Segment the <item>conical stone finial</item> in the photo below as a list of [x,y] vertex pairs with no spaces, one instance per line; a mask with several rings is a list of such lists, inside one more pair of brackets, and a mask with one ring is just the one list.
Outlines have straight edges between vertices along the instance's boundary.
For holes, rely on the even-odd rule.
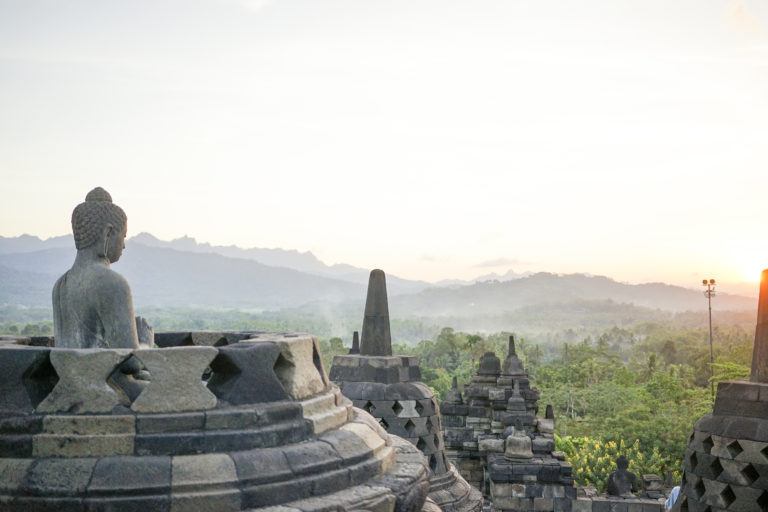
[[377,268],[370,273],[365,310],[360,349],[362,355],[379,356],[392,356],[391,338],[385,273]]
[[762,271],[758,307],[756,331],[753,352],[751,375],[751,381],[755,382],[768,383],[768,268]]
[[458,381],[456,376],[453,376],[452,381],[451,389],[447,392],[445,398],[444,403],[449,404],[459,404],[463,403],[463,398],[461,393],[458,388]]
[[360,348],[359,335],[358,331],[354,331],[353,334],[352,346],[350,350],[349,349],[349,354],[359,354],[360,352]]
[[516,356],[516,352],[514,335],[510,335],[509,337],[508,346],[508,357]]

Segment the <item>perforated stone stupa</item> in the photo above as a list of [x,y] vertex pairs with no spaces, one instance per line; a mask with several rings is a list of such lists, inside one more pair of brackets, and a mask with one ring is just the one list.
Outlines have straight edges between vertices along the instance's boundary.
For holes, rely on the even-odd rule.
[[408,440],[423,453],[431,471],[429,498],[444,511],[479,511],[483,503],[481,494],[464,481],[453,466],[445,458],[440,410],[432,391],[420,381],[421,376],[418,358],[411,356],[393,356],[392,351],[385,274],[380,270],[373,270],[370,276],[359,354],[352,352],[348,355],[335,356],[329,377],[339,385],[343,394],[353,401],[354,405],[369,413],[377,419],[380,426],[390,433]]
[[752,368],[751,381],[732,381],[719,383],[713,412],[702,417],[695,425],[685,454],[683,466],[684,471],[681,494],[672,510],[688,512],[718,512],[722,511],[761,512],[768,510],[768,268],[762,274]]
[[[221,347],[183,346],[144,350],[68,349],[6,345],[0,347],[0,479],[0,511],[18,511],[244,511],[279,506],[286,511],[370,510],[416,512],[424,506],[429,472],[421,453],[409,443],[388,434],[369,414],[356,409],[327,378],[320,360],[316,339],[307,335],[256,334]],[[141,361],[152,376],[142,393],[132,401],[112,378],[122,362],[133,355]],[[207,383],[202,379],[207,367],[211,370]]]
[[455,379],[451,391],[441,406],[444,415],[447,455],[459,467],[463,476],[490,499],[494,510],[513,511],[546,511],[569,512],[576,495],[570,464],[564,461],[564,455],[554,451],[554,416],[550,407],[545,418],[537,418],[538,402],[538,391],[531,388],[529,378],[516,352],[514,337],[510,337],[507,356],[503,364],[493,352],[487,352],[480,360],[478,370],[465,390],[466,399],[459,390]]

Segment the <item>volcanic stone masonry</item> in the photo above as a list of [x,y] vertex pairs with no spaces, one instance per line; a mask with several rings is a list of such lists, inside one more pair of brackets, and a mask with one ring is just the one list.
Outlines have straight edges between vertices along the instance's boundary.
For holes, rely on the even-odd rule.
[[382,427],[390,433],[408,440],[423,453],[431,471],[429,498],[445,512],[477,512],[483,507],[482,495],[465,481],[445,458],[440,410],[432,391],[419,380],[421,376],[418,359],[411,356],[393,356],[392,351],[385,274],[380,270],[373,270],[370,275],[361,340],[358,351],[355,343],[349,355],[335,356],[329,377],[340,386],[342,393],[358,407],[374,416]]
[[[26,346],[9,343],[0,344],[0,488],[0,510],[7,512],[142,511],[205,511],[228,512],[264,509],[292,512],[359,510],[417,512],[423,508],[429,486],[429,471],[422,454],[411,444],[387,433],[371,415],[354,407],[327,378],[314,337],[297,334],[211,334],[175,333],[157,337],[166,348],[137,350],[123,349],[73,349]],[[139,396],[132,400],[115,378],[125,360],[134,356],[150,376]]]
[[683,467],[684,471],[681,494],[674,506],[674,512],[718,512],[722,511],[755,512],[768,512],[768,268],[762,274],[758,307],[758,315],[753,354],[751,381],[732,381],[719,383],[713,413],[704,416],[695,424],[684,459]]
[[546,419],[536,419],[538,391],[530,387],[530,382],[521,362],[516,353],[514,337],[510,337],[507,356],[503,364],[491,351],[481,358],[478,370],[465,390],[467,399],[462,396],[454,379],[453,388],[442,405],[444,417],[447,455],[460,469],[462,475],[491,499],[494,510],[508,511],[570,511],[572,500],[577,498],[570,467],[561,453],[554,452],[554,417],[550,406]]

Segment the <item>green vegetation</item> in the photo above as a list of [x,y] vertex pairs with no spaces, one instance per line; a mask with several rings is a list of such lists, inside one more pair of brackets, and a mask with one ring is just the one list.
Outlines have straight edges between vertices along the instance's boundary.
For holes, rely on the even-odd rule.
[[[635,457],[638,472],[679,475],[682,456],[694,422],[712,409],[709,374],[709,351],[706,331],[699,328],[684,328],[655,324],[644,324],[627,329],[612,328],[595,337],[587,337],[576,343],[548,344],[532,344],[521,338],[517,345],[518,352],[541,395],[540,406],[551,403],[555,409],[560,447],[572,458],[578,483],[601,485],[613,466],[614,452],[625,450],[630,458]],[[449,388],[452,375],[456,375],[461,383],[467,383],[481,354],[492,349],[501,359],[505,356],[508,332],[484,336],[444,329],[434,340],[423,341],[414,347],[398,345],[397,352],[420,355],[423,380],[442,397]],[[753,335],[737,325],[715,330],[715,382],[748,376]]]
[[[602,486],[618,452],[627,453],[635,472],[679,475],[682,456],[694,422],[711,410],[709,351],[705,317],[698,313],[681,313],[662,320],[603,328],[592,325],[542,332],[536,331],[517,337],[517,351],[541,395],[540,406],[554,405],[559,448],[569,455],[578,483]],[[158,331],[183,330],[258,330],[310,332],[320,337],[324,363],[329,370],[333,356],[348,353],[351,331],[359,328],[358,311],[341,311],[335,316],[315,310],[284,310],[280,312],[247,312],[232,310],[182,309],[145,309],[139,313],[149,318]],[[410,319],[391,324],[396,340],[424,339],[418,343],[395,343],[395,353],[417,355],[421,359],[422,379],[442,398],[449,389],[454,374],[462,385],[467,384],[483,352],[492,351],[504,359],[509,332],[482,334],[435,328],[430,321]],[[714,381],[745,378],[750,371],[754,315],[719,313],[715,337]],[[0,334],[35,336],[51,334],[50,310],[0,306]],[[334,334],[346,332],[344,340]]]

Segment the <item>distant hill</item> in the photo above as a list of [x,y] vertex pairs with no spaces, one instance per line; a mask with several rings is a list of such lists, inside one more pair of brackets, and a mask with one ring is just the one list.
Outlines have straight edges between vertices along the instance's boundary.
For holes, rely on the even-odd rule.
[[[575,301],[606,301],[674,312],[703,310],[708,306],[701,292],[677,286],[660,283],[651,283],[634,285],[618,282],[607,277],[578,274],[562,275],[547,273],[538,273],[530,276],[505,282],[487,281],[456,288],[431,288],[416,294],[401,297],[392,302],[390,309],[395,314],[406,314],[429,317],[440,316],[460,317],[494,315],[510,312],[525,307],[540,304],[569,303]],[[724,310],[752,310],[756,308],[756,299],[737,295],[719,294],[713,302],[713,309]]]
[[[127,278],[131,285],[136,304],[140,306],[189,306],[223,308],[274,309],[299,306],[314,301],[333,302],[347,300],[364,294],[364,286],[340,280],[307,274],[286,268],[269,267],[254,261],[226,257],[216,254],[192,253],[147,246],[128,242],[124,258],[112,267]],[[49,306],[51,290],[55,280],[69,268],[74,258],[74,250],[60,248],[42,251],[0,255],[0,303],[21,304],[32,307]]]
[[25,253],[38,251],[55,248],[70,248],[74,249],[74,241],[72,235],[67,235],[42,239],[36,236],[26,234],[16,237],[6,237],[0,236],[0,254]]
[[[366,270],[346,266],[355,277],[343,274],[339,277],[296,270],[286,265],[266,265],[255,258],[297,265],[324,266],[310,253],[272,249],[215,248],[190,239],[162,242],[148,234],[129,240],[124,257],[113,267],[130,281],[137,307],[263,310],[300,309],[328,319],[344,316],[357,320],[365,298]],[[461,286],[421,288],[425,284],[388,277],[392,319],[423,319],[443,325],[459,325],[479,330],[492,326],[503,328],[526,325],[538,330],[549,324],[568,325],[615,324],[619,325],[656,318],[666,318],[668,313],[687,311],[700,312],[706,310],[706,301],[700,291],[660,283],[626,284],[601,276],[541,273],[525,276],[509,273],[497,279]],[[55,280],[71,266],[75,253],[70,236],[44,240],[26,236],[0,239],[0,304],[50,308],[50,293]],[[756,298],[719,293],[713,302],[715,310],[755,311]],[[410,285],[417,289],[417,293],[402,293]],[[343,266],[326,266],[338,270]]]
[[[194,238],[184,237],[168,241],[163,241],[148,233],[144,232],[129,239],[128,243],[157,248],[163,248],[192,253],[217,254],[231,258],[252,260],[271,267],[283,267],[314,275],[328,277],[358,284],[367,285],[370,270],[346,264],[326,265],[312,253],[276,248],[241,248],[237,246],[217,246],[206,243],[198,243]],[[0,254],[27,253],[57,248],[69,248],[74,251],[74,243],[71,235],[50,238],[45,240],[29,235],[22,235],[18,237],[0,237]],[[393,295],[418,292],[430,286],[427,282],[402,279],[388,274],[388,291]]]

